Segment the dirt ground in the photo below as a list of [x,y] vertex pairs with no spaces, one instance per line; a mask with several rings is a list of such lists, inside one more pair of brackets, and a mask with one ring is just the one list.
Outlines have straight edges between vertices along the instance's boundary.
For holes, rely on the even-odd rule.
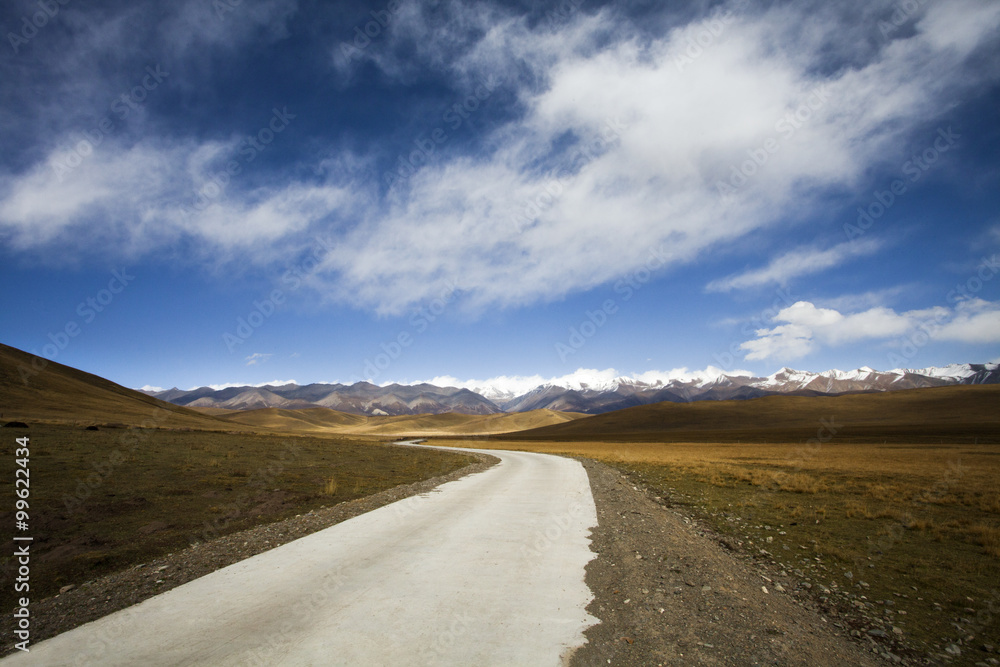
[[596,597],[587,610],[602,621],[587,631],[588,644],[574,654],[570,663],[573,667],[683,665],[871,665],[887,663],[902,662],[868,637],[859,641],[848,640],[846,630],[836,627],[837,620],[810,608],[814,605],[800,584],[734,556],[707,529],[667,506],[670,501],[652,496],[611,467],[582,458],[589,473],[600,525],[592,533],[592,549],[600,555],[588,565],[586,581]]

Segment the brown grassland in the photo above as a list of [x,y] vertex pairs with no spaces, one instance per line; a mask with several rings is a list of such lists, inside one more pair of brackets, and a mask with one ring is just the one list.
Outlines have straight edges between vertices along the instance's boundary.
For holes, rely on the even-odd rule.
[[[265,435],[149,429],[105,428],[94,431],[71,425],[37,424],[28,429],[2,428],[0,432],[7,455],[0,459],[0,496],[10,500],[0,513],[0,524],[15,534],[14,498],[15,438],[30,437],[30,483],[29,534],[32,538],[31,597],[40,599],[58,592],[61,586],[82,583],[211,538],[368,495],[400,485],[448,473],[474,461],[471,456],[379,445],[374,439]],[[13,606],[13,558],[3,555],[3,605]]]

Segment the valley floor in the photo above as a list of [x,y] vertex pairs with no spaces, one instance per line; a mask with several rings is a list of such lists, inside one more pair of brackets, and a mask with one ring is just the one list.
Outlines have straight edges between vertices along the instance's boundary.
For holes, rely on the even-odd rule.
[[[597,507],[599,526],[594,529],[592,549],[599,554],[587,567],[587,583],[596,597],[587,610],[602,621],[586,632],[588,643],[573,656],[572,665],[760,665],[877,664],[872,652],[889,655],[886,647],[867,637],[861,642],[851,642],[835,617],[825,618],[792,582],[783,591],[775,575],[728,552],[712,532],[608,465],[584,459]],[[491,466],[485,461],[442,478],[396,488],[386,492],[220,538],[86,584],[40,603],[36,608],[36,641],[121,609],[227,565],[392,502],[429,490],[444,482]]]

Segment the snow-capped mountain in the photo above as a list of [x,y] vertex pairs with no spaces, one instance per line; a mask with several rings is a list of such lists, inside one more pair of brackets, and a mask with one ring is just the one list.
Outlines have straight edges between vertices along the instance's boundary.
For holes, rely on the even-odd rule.
[[179,405],[236,409],[325,407],[357,414],[386,414],[391,415],[454,412],[469,414],[487,414],[545,409],[596,414],[649,403],[747,399],[774,394],[814,395],[885,391],[963,384],[1000,384],[1000,364],[954,364],[940,368],[877,370],[865,367],[850,371],[830,370],[820,373],[783,368],[768,377],[754,377],[742,370],[728,373],[716,368],[692,372],[683,369],[666,373],[651,372],[631,377],[620,375],[612,369],[602,371],[582,369],[562,378],[503,377],[488,381],[459,381],[454,378],[435,378],[432,382],[409,385],[393,384],[381,387],[364,381],[353,385],[328,384],[228,387],[219,391],[206,387],[185,391],[176,389],[144,392]]

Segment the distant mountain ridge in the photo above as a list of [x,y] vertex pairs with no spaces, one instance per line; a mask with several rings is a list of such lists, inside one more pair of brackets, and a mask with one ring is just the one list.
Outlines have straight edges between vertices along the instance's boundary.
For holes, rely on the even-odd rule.
[[470,389],[424,383],[412,385],[393,384],[382,386],[361,382],[351,385],[323,383],[231,387],[218,390],[206,387],[189,390],[144,391],[149,395],[181,406],[222,408],[238,410],[269,408],[291,409],[321,407],[362,415],[399,415],[457,413],[477,415],[525,412],[541,409],[596,414],[652,403],[715,400],[742,400],[776,394],[811,396],[864,392],[877,392],[952,385],[1000,384],[1000,364],[954,364],[944,367],[879,371],[866,367],[850,371],[831,370],[819,373],[783,368],[768,377],[733,376],[714,369],[677,379],[648,381],[622,376],[613,379],[575,376],[573,381],[541,384],[521,395],[502,386],[487,384]]

